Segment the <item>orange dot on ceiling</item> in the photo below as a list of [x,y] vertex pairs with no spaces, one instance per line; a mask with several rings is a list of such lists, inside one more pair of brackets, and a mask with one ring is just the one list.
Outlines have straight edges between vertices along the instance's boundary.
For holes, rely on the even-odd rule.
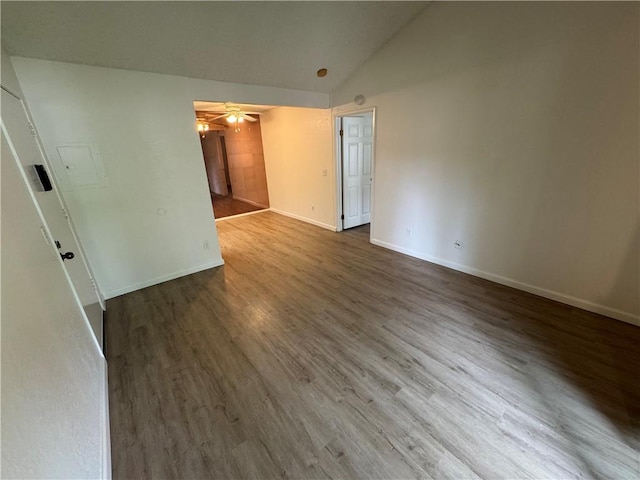
[[325,68],[322,68],[317,71],[317,76],[321,78],[326,76],[328,72],[329,71]]

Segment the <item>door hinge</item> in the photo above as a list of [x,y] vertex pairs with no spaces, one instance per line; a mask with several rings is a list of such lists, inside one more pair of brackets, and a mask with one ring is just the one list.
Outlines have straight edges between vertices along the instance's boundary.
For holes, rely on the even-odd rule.
[[31,122],[28,122],[28,126],[32,136],[36,136],[37,134],[37,133],[34,126]]
[[342,128],[339,132],[339,134],[342,138],[344,132],[343,132]]
[[65,219],[69,220],[69,218],[70,218],[68,213],[66,209],[63,208],[62,211],[65,218]]

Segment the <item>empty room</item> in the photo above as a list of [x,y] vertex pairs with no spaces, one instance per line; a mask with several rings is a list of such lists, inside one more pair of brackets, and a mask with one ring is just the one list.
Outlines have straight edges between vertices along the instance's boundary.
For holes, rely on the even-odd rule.
[[2,62],[0,478],[308,479],[554,479],[640,479],[640,4],[636,2],[445,2],[1,1]]

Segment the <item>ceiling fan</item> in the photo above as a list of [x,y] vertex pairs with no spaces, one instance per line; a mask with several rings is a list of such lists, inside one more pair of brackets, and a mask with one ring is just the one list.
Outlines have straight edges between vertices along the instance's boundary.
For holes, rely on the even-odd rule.
[[225,103],[226,112],[211,119],[211,121],[222,118],[226,118],[227,122],[236,124],[241,123],[245,120],[251,122],[255,122],[258,120],[248,114],[258,114],[258,112],[246,112],[241,109],[240,106],[228,103]]

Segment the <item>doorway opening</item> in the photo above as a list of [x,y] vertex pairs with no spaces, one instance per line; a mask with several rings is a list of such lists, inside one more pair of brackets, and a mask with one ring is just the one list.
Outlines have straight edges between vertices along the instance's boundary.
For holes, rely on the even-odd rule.
[[269,208],[269,199],[260,122],[260,113],[273,107],[195,101],[194,105],[205,166],[215,220],[262,211]]
[[369,233],[371,233],[371,226],[373,206],[374,156],[375,109],[371,109],[342,113],[335,117],[336,171],[336,180],[337,230],[340,231],[365,225],[369,225]]

